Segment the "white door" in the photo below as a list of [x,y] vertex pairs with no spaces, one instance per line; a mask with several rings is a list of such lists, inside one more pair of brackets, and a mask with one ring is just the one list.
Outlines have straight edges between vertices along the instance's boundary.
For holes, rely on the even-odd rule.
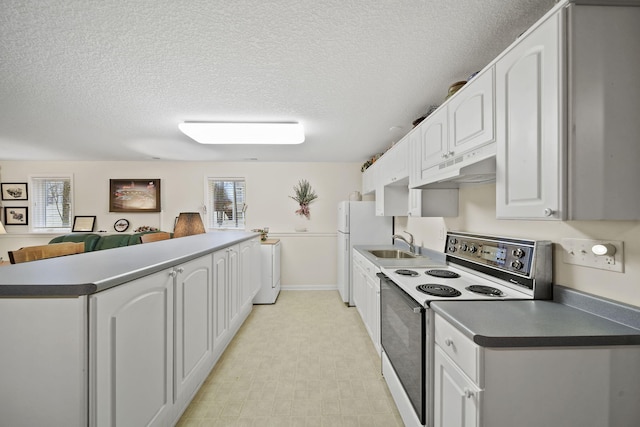
[[228,309],[227,304],[228,296],[228,273],[227,250],[225,249],[213,253],[213,280],[214,322],[213,331],[214,351],[225,339],[229,333]]
[[430,115],[422,125],[421,140],[421,156],[420,169],[422,172],[438,164],[443,161],[448,152],[448,135],[447,108],[443,107]]
[[550,18],[496,62],[496,115],[497,131],[496,212],[498,218],[562,219],[563,213],[561,198],[563,181],[561,165],[564,142],[560,122],[563,99],[561,95],[562,75],[561,19],[562,11]]
[[176,268],[175,293],[175,367],[174,378],[175,400],[180,407],[186,406],[201,381],[207,374],[213,364],[213,304],[212,255],[207,255],[183,264]]
[[494,107],[494,68],[492,67],[472,79],[450,102],[448,106],[448,119],[450,131],[449,140],[450,140],[449,149],[452,156],[458,156],[466,152],[495,140]]
[[434,374],[434,427],[477,427],[479,423],[479,400],[482,394],[476,387],[448,358],[440,348],[436,345],[434,361],[435,365]]
[[138,279],[117,287],[90,296],[90,327],[92,375],[90,395],[90,418],[95,426],[146,426],[167,425],[172,421],[173,327],[173,270],[167,270]]

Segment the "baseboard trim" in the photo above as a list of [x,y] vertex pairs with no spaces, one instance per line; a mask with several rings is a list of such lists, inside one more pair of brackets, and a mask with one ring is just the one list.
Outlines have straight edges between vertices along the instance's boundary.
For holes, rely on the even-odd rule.
[[337,285],[282,285],[281,290],[291,291],[289,290],[298,291],[332,291],[337,290]]

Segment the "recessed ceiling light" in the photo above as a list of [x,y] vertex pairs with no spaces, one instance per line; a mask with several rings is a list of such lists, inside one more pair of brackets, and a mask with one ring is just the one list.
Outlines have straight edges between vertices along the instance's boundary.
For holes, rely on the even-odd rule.
[[183,133],[201,144],[301,144],[305,139],[303,126],[298,123],[250,122],[184,122],[179,124],[179,128]]

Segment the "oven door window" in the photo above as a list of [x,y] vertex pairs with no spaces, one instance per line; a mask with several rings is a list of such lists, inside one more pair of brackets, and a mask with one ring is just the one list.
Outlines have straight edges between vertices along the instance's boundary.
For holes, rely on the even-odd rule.
[[420,420],[424,425],[425,419],[425,322],[424,318],[425,308],[420,305],[388,278],[381,278],[381,340],[382,346],[387,356],[406,392]]

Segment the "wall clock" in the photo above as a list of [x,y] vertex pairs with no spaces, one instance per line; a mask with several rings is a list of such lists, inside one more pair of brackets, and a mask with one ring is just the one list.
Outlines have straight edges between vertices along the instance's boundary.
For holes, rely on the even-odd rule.
[[119,232],[123,232],[127,230],[129,226],[129,222],[128,220],[123,218],[118,220],[114,223],[114,227],[115,231]]

